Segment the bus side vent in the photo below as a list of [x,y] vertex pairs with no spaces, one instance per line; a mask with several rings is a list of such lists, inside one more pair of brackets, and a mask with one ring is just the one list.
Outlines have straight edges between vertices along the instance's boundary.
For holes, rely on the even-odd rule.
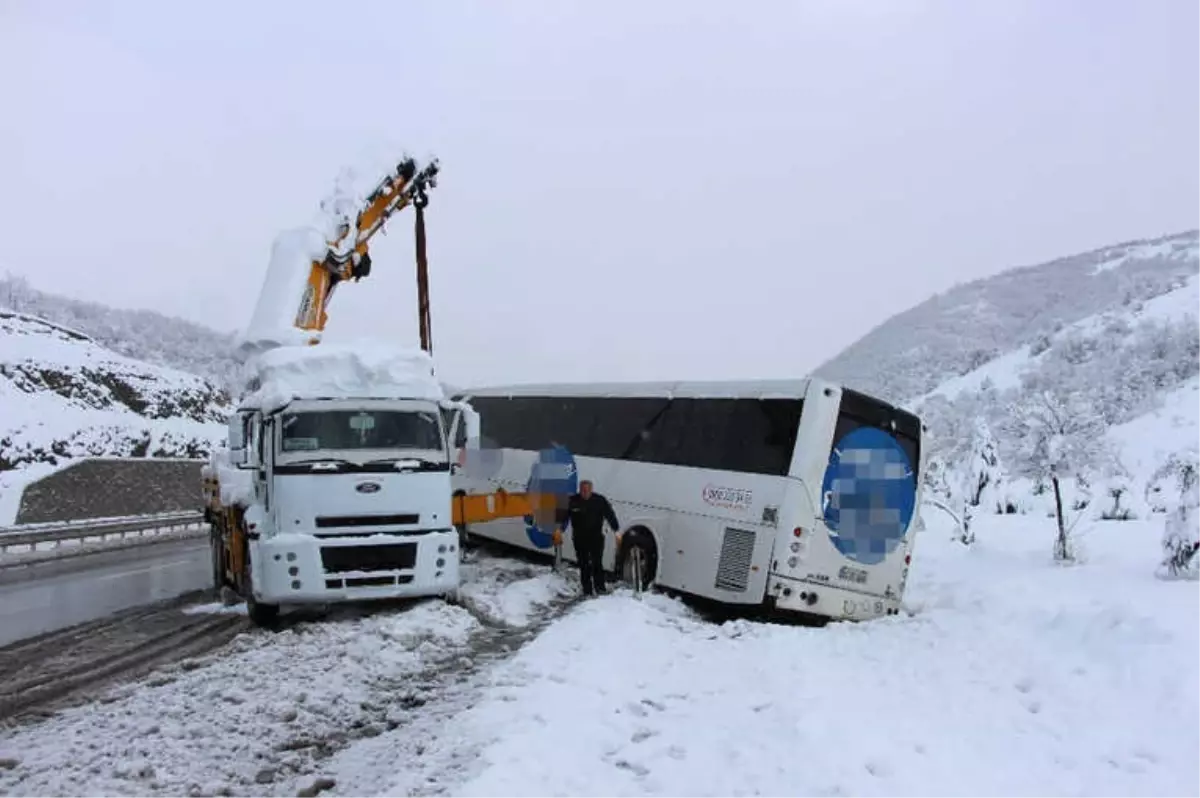
[[744,593],[748,586],[756,534],[752,531],[726,527],[724,534],[715,583],[716,588]]

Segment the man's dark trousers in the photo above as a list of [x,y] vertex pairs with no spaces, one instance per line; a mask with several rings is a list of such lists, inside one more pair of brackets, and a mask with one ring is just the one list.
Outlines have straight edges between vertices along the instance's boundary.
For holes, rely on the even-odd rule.
[[587,595],[606,592],[605,583],[605,575],[603,569],[603,557],[605,545],[605,539],[602,532],[580,532],[576,529],[572,535],[572,539],[579,567],[583,593]]

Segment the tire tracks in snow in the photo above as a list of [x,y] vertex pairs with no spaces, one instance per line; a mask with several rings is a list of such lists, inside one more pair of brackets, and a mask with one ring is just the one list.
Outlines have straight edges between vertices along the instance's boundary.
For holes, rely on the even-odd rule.
[[94,698],[90,691],[120,679],[134,679],[166,663],[187,659],[216,650],[248,627],[245,619],[239,616],[183,615],[179,607],[197,598],[193,595],[14,643],[0,650],[0,726],[10,727],[45,716],[71,703],[84,703]]
[[484,690],[483,677],[496,665],[514,655],[572,607],[585,600],[579,594],[551,601],[525,626],[512,626],[463,601],[463,606],[480,622],[481,628],[452,660],[429,669],[417,680],[408,680],[398,703],[409,711],[392,719],[385,734],[371,740],[360,741],[353,752],[348,752],[337,771],[326,775],[334,783],[327,795],[350,795],[384,794],[393,786],[386,775],[404,769],[433,771],[409,795],[450,796],[479,755],[479,750],[454,745],[448,746],[448,761],[424,762],[433,751],[442,731],[455,716],[472,707]]

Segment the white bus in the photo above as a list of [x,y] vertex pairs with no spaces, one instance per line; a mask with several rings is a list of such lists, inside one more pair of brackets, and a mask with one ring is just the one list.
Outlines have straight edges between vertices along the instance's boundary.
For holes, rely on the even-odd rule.
[[[461,432],[456,437],[461,467],[454,479],[456,492],[485,493],[494,491],[556,493],[563,500],[533,516],[474,524],[466,533],[535,551],[552,552],[551,534],[562,517],[560,508],[581,479],[592,479],[596,491],[610,498],[621,525],[620,552],[611,536],[606,544],[604,566],[626,580],[723,603],[828,619],[862,620],[899,613],[919,518],[923,427],[917,416],[874,398],[815,378],[800,381],[567,385],[532,385],[469,390],[454,398],[467,402],[479,415],[481,441],[468,443]],[[561,547],[564,560],[575,561],[569,534]]]

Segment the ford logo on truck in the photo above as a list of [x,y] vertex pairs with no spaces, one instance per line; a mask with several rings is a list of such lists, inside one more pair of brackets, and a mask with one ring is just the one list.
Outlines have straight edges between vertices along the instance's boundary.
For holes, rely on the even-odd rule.
[[381,490],[381,484],[377,482],[369,481],[356,484],[355,490],[361,493],[375,493]]

